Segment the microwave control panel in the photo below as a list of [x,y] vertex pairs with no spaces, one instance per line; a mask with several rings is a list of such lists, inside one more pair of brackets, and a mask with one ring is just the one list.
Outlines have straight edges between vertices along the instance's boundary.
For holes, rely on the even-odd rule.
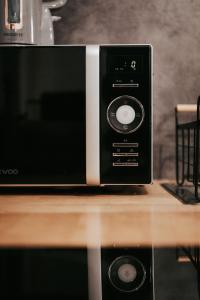
[[152,128],[152,108],[151,89],[152,81],[151,58],[151,46],[147,45],[124,45],[120,46],[102,46],[100,49],[100,136],[101,140],[100,144],[101,152],[100,166],[101,174],[101,184],[108,184],[117,183],[120,184],[143,184],[152,182],[152,134],[151,136]]

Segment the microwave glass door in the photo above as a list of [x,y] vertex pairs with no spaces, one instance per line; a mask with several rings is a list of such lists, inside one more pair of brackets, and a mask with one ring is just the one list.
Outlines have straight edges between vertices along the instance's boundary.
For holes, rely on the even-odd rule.
[[2,46],[0,49],[0,140],[1,144],[0,151],[0,184],[85,184],[85,147],[85,122],[85,46],[64,46],[42,47],[35,46],[21,47],[10,47]]

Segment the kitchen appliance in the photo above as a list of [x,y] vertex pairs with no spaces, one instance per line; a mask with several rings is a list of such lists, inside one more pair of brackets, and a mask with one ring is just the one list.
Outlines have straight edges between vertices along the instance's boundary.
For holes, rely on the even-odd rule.
[[56,186],[79,185],[108,185],[147,184],[152,182],[152,70],[151,65],[152,50],[150,45],[76,45],[72,46],[54,46],[50,47],[40,46],[0,46],[0,137],[1,141],[0,154],[0,186]]
[[49,45],[54,44],[53,21],[56,21],[60,19],[60,17],[52,17],[50,9],[54,9],[62,6],[66,4],[67,0],[63,0],[51,1],[42,3],[42,0],[0,0],[0,43],[7,44],[42,44]]
[[102,249],[101,255],[102,283],[102,299],[109,300],[109,299],[124,300],[134,299],[137,300],[141,299],[146,300],[151,300],[155,299],[154,291],[153,278],[153,248],[144,248],[136,247],[134,248],[118,248]]
[[61,300],[65,299],[88,300],[88,279],[87,256],[87,249],[36,249],[0,249],[0,280],[1,295],[3,299],[10,299],[13,295],[20,299],[57,299]]
[[[123,300],[136,299],[151,300],[155,299],[154,292],[153,252],[151,248],[136,248],[120,248],[116,249],[112,248],[105,249],[89,249],[90,256],[92,251],[95,253],[92,257],[92,265],[88,267],[88,250],[83,248],[77,249],[0,249],[0,263],[1,267],[0,272],[0,282],[1,292],[3,299],[7,299],[14,295],[18,298],[23,299],[56,299],[105,300],[110,299]],[[102,255],[99,262],[95,254],[102,250]],[[117,286],[113,285],[112,279],[117,282]],[[93,277],[93,283],[89,282],[91,277]],[[99,287],[96,286],[99,282]]]

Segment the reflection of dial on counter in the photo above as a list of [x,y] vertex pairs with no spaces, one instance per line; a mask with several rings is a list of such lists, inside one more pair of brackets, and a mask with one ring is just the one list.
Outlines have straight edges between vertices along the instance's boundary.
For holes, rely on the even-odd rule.
[[107,119],[110,125],[115,131],[120,132],[118,133],[128,134],[137,130],[141,125],[143,121],[144,117],[144,110],[143,106],[140,101],[135,98],[131,96],[124,95],[114,99],[110,104],[108,107],[107,112]]
[[118,276],[121,281],[127,283],[133,282],[136,279],[137,275],[137,271],[135,267],[136,266],[134,266],[130,264],[126,263],[126,264],[121,265],[118,270]]
[[141,261],[136,258],[132,256],[122,256],[115,259],[110,266],[109,269],[108,273],[109,279],[111,283],[116,289],[121,291],[122,292],[132,292],[136,291],[140,289],[144,283],[146,278],[146,271],[143,264],[142,265]]

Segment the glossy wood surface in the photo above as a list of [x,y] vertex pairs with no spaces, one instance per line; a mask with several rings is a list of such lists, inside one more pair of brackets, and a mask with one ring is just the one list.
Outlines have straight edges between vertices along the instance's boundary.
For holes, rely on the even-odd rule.
[[132,246],[141,245],[146,246],[150,245],[161,246],[192,245],[200,245],[200,205],[194,206],[184,205],[162,188],[157,182],[152,185],[144,187],[130,187],[123,190],[117,188],[113,191],[106,188],[76,188],[45,193],[37,193],[0,194],[0,247],[94,247],[100,244],[102,246]]

